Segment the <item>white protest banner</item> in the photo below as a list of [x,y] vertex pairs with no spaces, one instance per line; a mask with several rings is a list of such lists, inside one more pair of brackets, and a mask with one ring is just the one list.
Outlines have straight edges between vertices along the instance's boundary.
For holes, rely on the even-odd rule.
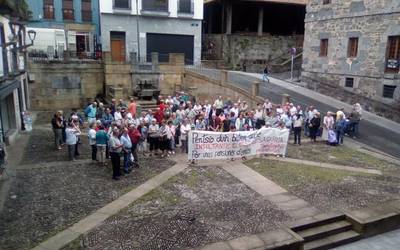
[[248,156],[260,154],[266,154],[285,155],[289,136],[289,130],[285,129],[269,128],[264,128],[254,131],[224,132],[197,131],[195,130],[189,132],[188,143],[188,159],[192,160],[219,159],[239,158],[243,156]]

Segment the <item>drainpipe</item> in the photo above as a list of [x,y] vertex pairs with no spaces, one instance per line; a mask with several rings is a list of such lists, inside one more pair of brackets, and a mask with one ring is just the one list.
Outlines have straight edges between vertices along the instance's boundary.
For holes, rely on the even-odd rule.
[[140,62],[140,55],[141,57],[140,50],[140,40],[139,23],[139,9],[138,0],[136,0],[136,12],[137,18],[136,22],[137,30],[137,36],[138,52],[137,50],[138,58],[138,62]]

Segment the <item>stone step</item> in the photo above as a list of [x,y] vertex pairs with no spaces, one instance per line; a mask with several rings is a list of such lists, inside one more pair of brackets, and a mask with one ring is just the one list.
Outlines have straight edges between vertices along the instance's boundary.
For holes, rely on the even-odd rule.
[[305,243],[303,249],[306,250],[318,250],[331,249],[331,248],[346,244],[359,240],[362,236],[356,232],[352,230],[347,230],[349,231],[342,232],[338,234],[333,235],[317,240]]
[[317,215],[319,216],[313,216],[316,218],[313,220],[307,220],[303,222],[292,224],[291,230],[295,231],[293,232],[298,232],[303,230],[320,226],[328,224],[335,222],[341,221],[346,219],[346,216],[342,213],[332,212],[332,213]]
[[309,242],[311,241],[320,239],[329,236],[343,232],[347,231],[351,229],[352,229],[352,225],[350,222],[343,220],[344,221],[333,222],[329,224],[319,226],[307,229],[300,231],[296,232],[306,241],[304,242]]

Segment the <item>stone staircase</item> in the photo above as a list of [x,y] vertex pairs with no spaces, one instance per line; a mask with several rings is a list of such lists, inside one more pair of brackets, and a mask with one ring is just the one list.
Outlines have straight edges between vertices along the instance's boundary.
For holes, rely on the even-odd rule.
[[319,249],[330,249],[334,247],[349,243],[360,239],[361,235],[353,230],[353,225],[346,218],[344,214],[336,214],[317,221],[292,227],[291,230],[295,232],[304,239],[304,250]]
[[148,111],[150,109],[154,111],[158,108],[157,102],[154,100],[149,100],[151,101],[145,100],[137,100],[137,105],[141,107],[141,111]]

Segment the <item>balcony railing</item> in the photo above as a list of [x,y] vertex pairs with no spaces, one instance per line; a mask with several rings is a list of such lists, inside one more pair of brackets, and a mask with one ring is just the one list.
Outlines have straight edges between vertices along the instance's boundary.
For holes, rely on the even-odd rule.
[[164,12],[168,12],[169,9],[168,0],[142,0],[142,9],[145,11],[153,11]]
[[187,14],[193,14],[194,12],[194,1],[192,0],[178,0],[178,13]]
[[92,11],[88,11],[82,10],[82,21],[87,22],[91,22],[92,20]]
[[74,20],[74,10],[72,9],[63,9],[63,19],[66,20]]

